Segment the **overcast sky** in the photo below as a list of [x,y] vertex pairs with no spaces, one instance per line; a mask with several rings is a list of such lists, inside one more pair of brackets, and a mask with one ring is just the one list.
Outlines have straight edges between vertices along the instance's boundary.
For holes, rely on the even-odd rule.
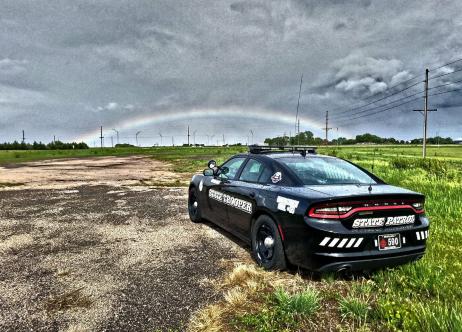
[[[434,68],[462,57],[462,1],[456,1],[215,1],[138,1],[133,0],[81,1],[40,1],[0,0],[0,141],[20,139],[22,129],[26,130],[26,140],[50,141],[55,134],[61,140],[83,139],[92,144],[97,138],[99,125],[103,126],[106,146],[115,134],[112,128],[119,130],[121,141],[133,143],[138,130],[140,144],[149,145],[160,142],[170,143],[172,134],[176,144],[184,143],[188,123],[197,142],[222,140],[225,134],[225,142],[251,140],[251,129],[256,143],[269,136],[293,133],[300,77],[304,77],[300,104],[301,130],[310,130],[321,136],[326,110],[330,116],[331,138],[368,132],[405,139],[422,136],[422,116],[411,109],[423,108],[423,99],[370,116],[359,117],[379,110],[367,109],[423,90],[423,82],[395,96],[361,109],[350,109],[375,100],[423,79],[425,67]],[[430,135],[462,137],[462,90],[430,97],[430,107],[439,111],[430,115]],[[430,81],[430,87],[449,84],[430,91],[434,93],[461,87],[462,75],[462,70]],[[430,72],[430,77],[452,72],[462,68],[462,61]],[[417,78],[390,90],[390,88],[417,75]]]

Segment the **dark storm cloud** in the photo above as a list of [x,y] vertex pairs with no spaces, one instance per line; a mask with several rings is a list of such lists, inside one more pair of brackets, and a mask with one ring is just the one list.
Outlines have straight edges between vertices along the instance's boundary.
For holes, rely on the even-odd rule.
[[[16,0],[4,0],[0,15],[0,140],[11,139],[22,129],[26,129],[31,137],[48,140],[51,128],[65,139],[78,137],[101,124],[109,128],[134,117],[161,112],[176,113],[199,109],[219,111],[228,108],[277,110],[281,115],[294,114],[300,74],[305,74],[300,112],[315,122],[304,126],[322,135],[317,122],[322,123],[325,110],[330,110],[333,126],[340,126],[339,134],[352,134],[365,131],[407,138],[420,135],[421,127],[408,128],[409,121],[416,117],[404,107],[382,115],[368,117],[347,123],[341,121],[337,114],[361,103],[366,98],[380,97],[383,92],[415,75],[422,75],[425,67],[447,62],[462,56],[462,44],[459,33],[462,27],[462,5],[456,1],[446,1],[443,7],[432,1],[271,1],[124,1],[120,0],[35,2]],[[258,123],[230,118],[211,117],[199,131],[211,136],[222,132],[246,136],[249,130],[258,126],[257,139],[291,130],[291,126],[272,118],[259,118]],[[460,124],[460,94],[454,93],[435,97],[434,101],[442,110],[437,116],[455,132]],[[175,134],[193,120],[159,125],[153,124],[148,128],[155,136],[161,129],[167,134]],[[458,73],[437,81],[441,84],[462,78]],[[453,70],[462,67],[460,63],[440,70]],[[422,87],[418,86],[407,93],[418,92]]]

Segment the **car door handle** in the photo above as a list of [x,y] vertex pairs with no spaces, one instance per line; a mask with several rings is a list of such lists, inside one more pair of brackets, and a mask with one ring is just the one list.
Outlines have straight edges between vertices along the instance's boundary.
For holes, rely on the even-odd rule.
[[255,192],[250,192],[249,195],[251,198],[255,198],[255,194],[256,196]]

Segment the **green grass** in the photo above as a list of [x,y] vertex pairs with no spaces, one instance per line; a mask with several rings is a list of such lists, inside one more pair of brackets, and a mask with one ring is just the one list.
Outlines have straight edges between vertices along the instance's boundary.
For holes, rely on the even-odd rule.
[[[347,147],[321,147],[319,153],[334,155],[350,160],[370,170],[390,184],[401,186],[425,194],[427,214],[431,221],[430,237],[427,242],[427,251],[423,259],[417,262],[374,273],[366,285],[362,279],[346,282],[329,277],[329,283],[346,295],[333,300],[336,311],[355,328],[355,322],[367,312],[364,324],[371,326],[372,330],[380,326],[381,330],[404,331],[462,331],[462,146],[428,147],[428,160],[422,161],[420,146],[351,146]],[[175,148],[167,147],[145,149],[135,148],[78,150],[70,151],[0,151],[0,164],[64,157],[85,157],[109,155],[145,155],[170,163],[174,171],[192,173],[206,167],[207,161],[214,158],[219,164],[235,153],[245,151],[245,147]],[[309,316],[309,309],[305,312],[300,308],[309,308],[313,300],[304,293],[289,294],[277,292],[266,297],[261,310],[231,318],[236,320],[244,330],[265,331],[295,331],[303,328],[303,317]],[[331,308],[331,297],[317,296],[321,305]]]
[[[382,157],[374,162],[374,172],[388,183],[405,187],[426,194],[426,210],[431,222],[430,238],[427,243],[427,253],[421,261],[374,273],[370,282],[373,288],[371,300],[376,302],[377,310],[376,321],[387,326],[388,329],[396,331],[462,331],[461,317],[462,277],[462,161],[458,160],[459,150],[449,149],[451,157],[446,160],[442,158],[423,161],[419,158],[401,155],[390,157]],[[359,154],[354,149],[344,149],[338,154],[353,154],[351,160],[370,170],[373,164],[370,152]],[[352,306],[347,310],[345,300],[338,302],[343,314],[354,312]],[[358,300],[356,309],[359,313],[361,296],[353,295],[346,301],[353,305],[355,296]]]
[[[153,156],[157,159],[171,162],[175,164],[179,171],[190,172],[205,167],[208,160],[214,159],[218,162],[222,162],[234,154],[247,151],[246,146],[240,147],[162,147],[140,148],[136,147],[120,148],[94,148],[79,150],[0,150],[0,164],[5,164],[49,159],[81,157],[116,156],[141,155]],[[419,157],[421,154],[421,146],[328,146],[330,147],[319,147],[319,153],[324,154],[337,155],[344,158],[349,159],[372,161],[373,157],[378,162],[395,158],[408,158]],[[427,154],[430,159],[451,160],[462,160],[462,145],[455,146],[429,146]]]
[[194,172],[207,166],[207,162],[211,159],[215,159],[219,163],[224,161],[231,156],[237,153],[247,151],[246,147],[209,147],[205,148],[197,147],[160,147],[144,148],[131,147],[127,148],[95,148],[79,150],[22,150],[8,151],[0,150],[0,164],[9,164],[50,159],[69,158],[79,157],[78,158],[109,156],[146,155],[162,161],[170,162],[175,171],[180,172]]
[[368,301],[356,296],[349,296],[342,298],[338,301],[341,314],[342,318],[350,318],[365,322],[367,319],[371,308],[369,305]]
[[238,316],[234,322],[234,326],[239,330],[264,332],[291,331],[295,331],[299,330],[303,323],[316,313],[319,310],[321,298],[318,291],[312,288],[308,288],[295,294],[291,294],[281,288],[277,288],[273,293],[266,297],[266,301],[260,305],[262,309],[254,313],[248,313]]

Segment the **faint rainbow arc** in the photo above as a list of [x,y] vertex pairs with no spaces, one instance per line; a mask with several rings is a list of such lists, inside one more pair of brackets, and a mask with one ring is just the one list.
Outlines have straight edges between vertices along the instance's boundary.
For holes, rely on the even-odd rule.
[[[124,130],[128,130],[152,124],[161,124],[167,122],[189,119],[210,118],[225,117],[230,118],[230,122],[234,118],[263,120],[266,122],[276,121],[278,124],[282,123],[286,124],[290,127],[295,125],[293,114],[283,114],[287,112],[264,109],[236,109],[195,109],[187,111],[177,111],[172,113],[171,111],[165,111],[152,114],[139,116],[112,123],[109,127],[114,128],[120,131]],[[306,116],[299,116],[301,126],[309,130],[320,130],[323,125],[320,121],[316,121]],[[99,137],[100,133],[98,128],[75,138],[75,141],[89,141]]]

